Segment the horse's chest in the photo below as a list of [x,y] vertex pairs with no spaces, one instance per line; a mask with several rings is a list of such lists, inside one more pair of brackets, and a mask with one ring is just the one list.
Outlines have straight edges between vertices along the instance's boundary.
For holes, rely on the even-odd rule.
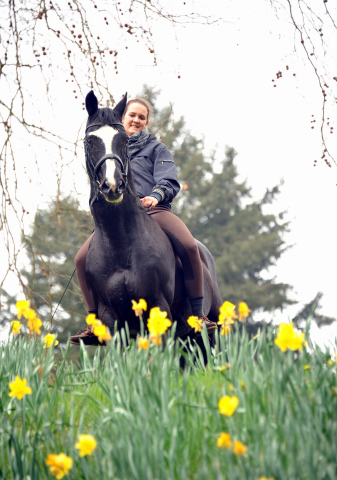
[[89,282],[95,289],[105,293],[109,298],[113,297],[121,301],[125,301],[125,296],[137,299],[137,296],[146,295],[151,291],[153,282],[161,283],[161,280],[166,276],[162,273],[168,270],[162,264],[163,259],[152,251],[139,249],[128,252],[111,253],[108,255],[103,251],[99,251],[99,249],[93,249],[89,254],[87,260],[87,274]]

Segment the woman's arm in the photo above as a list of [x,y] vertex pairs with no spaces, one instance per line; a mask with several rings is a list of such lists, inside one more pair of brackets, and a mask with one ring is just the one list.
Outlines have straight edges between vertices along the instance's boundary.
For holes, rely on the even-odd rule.
[[172,155],[168,148],[163,144],[159,144],[154,151],[154,165],[153,176],[155,184],[152,191],[151,196],[155,198],[160,202],[171,202],[180,190],[180,186],[177,179],[177,169]]

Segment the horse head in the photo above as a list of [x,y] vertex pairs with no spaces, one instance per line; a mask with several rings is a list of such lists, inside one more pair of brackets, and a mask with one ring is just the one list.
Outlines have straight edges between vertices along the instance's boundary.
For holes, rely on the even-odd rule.
[[86,108],[89,116],[86,127],[85,140],[84,140],[86,159],[86,167],[92,185],[91,204],[98,198],[99,193],[103,194],[106,201],[112,203],[118,203],[122,201],[127,182],[128,165],[127,150],[128,136],[122,123],[122,118],[125,108],[127,100],[127,95],[116,105],[114,109],[108,108],[98,108],[98,102],[93,90],[86,95]]

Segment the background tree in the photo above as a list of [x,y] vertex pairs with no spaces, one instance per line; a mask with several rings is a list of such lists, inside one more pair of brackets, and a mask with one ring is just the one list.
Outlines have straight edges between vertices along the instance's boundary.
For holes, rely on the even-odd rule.
[[[236,151],[232,148],[227,148],[223,161],[218,161],[214,152],[206,156],[202,139],[195,138],[186,128],[184,118],[175,121],[172,114],[172,107],[166,107],[161,112],[155,111],[155,123],[150,128],[157,133],[173,154],[178,168],[179,179],[182,185],[182,190],[174,204],[174,210],[186,224],[193,235],[208,247],[215,259],[220,289],[225,298],[236,304],[240,301],[246,301],[252,310],[272,311],[276,309],[281,309],[295,302],[289,296],[291,285],[275,281],[268,273],[268,269],[275,264],[287,247],[282,236],[287,230],[288,224],[284,219],[284,211],[277,215],[264,213],[265,207],[273,202],[279,193],[280,185],[268,190],[260,201],[252,201],[250,189],[245,182],[238,182],[238,172],[235,163]],[[155,106],[158,92],[145,87],[141,95],[146,97]]]
[[237,169],[234,160],[237,153],[231,148],[227,148],[225,159],[221,163],[221,170],[217,173],[213,173],[211,178],[201,179],[199,186],[195,177],[191,183],[191,191],[185,195],[194,197],[192,206],[187,198],[186,205],[181,205],[182,215],[186,220],[193,234],[202,240],[213,253],[219,275],[219,284],[224,295],[237,305],[239,301],[246,301],[252,310],[261,309],[268,311],[275,309],[282,309],[293,302],[289,298],[290,285],[278,282],[271,277],[268,271],[270,267],[275,265],[282,254],[287,248],[283,239],[288,224],[284,220],[284,211],[277,215],[265,213],[265,206],[275,199],[279,190],[279,186],[275,186],[271,191],[267,191],[263,198],[257,201],[251,201],[250,189],[245,182],[239,182]]
[[336,321],[335,318],[324,315],[319,312],[321,308],[321,300],[323,296],[323,292],[318,292],[315,297],[302,308],[294,317],[292,321],[297,328],[303,327],[309,318],[316,323],[319,328],[330,325]]
[[[35,217],[31,235],[24,237],[27,255],[27,263],[20,273],[24,283],[24,289],[26,297],[42,318],[45,327],[52,316],[74,270],[74,258],[79,248],[89,236],[93,228],[93,224],[90,212],[80,209],[78,201],[69,196],[62,199],[57,199],[50,204],[48,208],[38,211]],[[73,332],[83,326],[86,313],[86,309],[75,274],[53,319],[53,326],[59,333],[59,340],[63,341],[67,339],[69,332]]]

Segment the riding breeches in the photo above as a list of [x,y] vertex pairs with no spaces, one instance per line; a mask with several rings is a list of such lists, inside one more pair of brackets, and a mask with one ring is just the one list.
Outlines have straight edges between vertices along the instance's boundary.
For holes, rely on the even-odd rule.
[[147,212],[160,226],[170,240],[175,252],[179,257],[182,263],[185,285],[189,298],[203,297],[203,270],[198,247],[196,241],[182,220],[170,211],[168,207],[157,206]]
[[[183,269],[185,286],[190,300],[199,297],[203,297],[203,270],[198,247],[194,238],[186,226],[180,218],[173,214],[169,208],[158,206],[146,212],[160,225],[170,240],[175,252],[179,257],[181,261]],[[75,263],[78,281],[88,310],[92,312],[97,311],[97,302],[91,290],[86,281],[85,273],[86,261],[90,242],[94,233],[93,233],[82,246],[75,257]]]
[[93,232],[79,250],[74,259],[78,281],[86,304],[89,312],[97,312],[97,301],[95,298],[91,289],[87,283],[85,274],[86,266],[86,258],[88,253],[90,242],[94,234]]

